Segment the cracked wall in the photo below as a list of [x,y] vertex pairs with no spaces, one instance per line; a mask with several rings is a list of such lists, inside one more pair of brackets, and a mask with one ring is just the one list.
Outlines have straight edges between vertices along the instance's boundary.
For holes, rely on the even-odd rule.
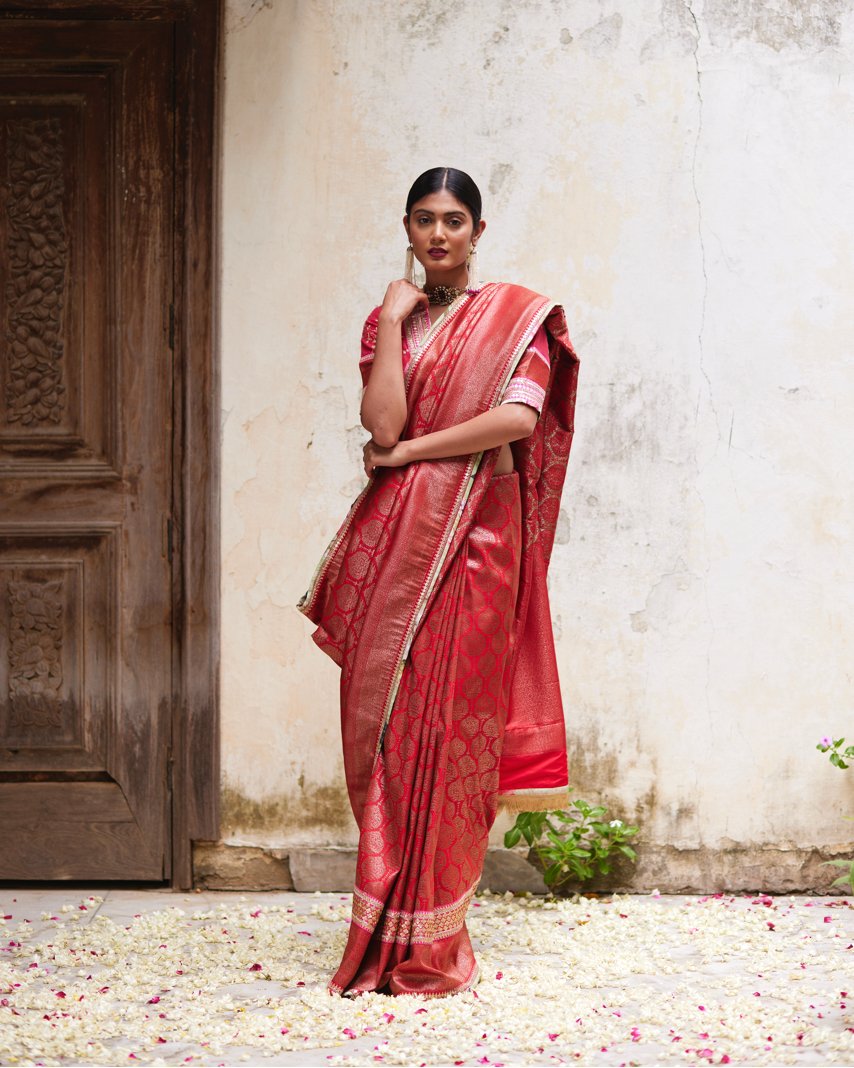
[[424,167],[449,162],[469,170],[482,185],[488,227],[480,247],[482,275],[521,282],[563,301],[582,362],[577,427],[550,578],[573,778],[580,794],[640,823],[650,849],[709,850],[838,848],[851,830],[841,817],[854,809],[854,773],[839,774],[813,748],[820,735],[850,731],[852,619],[850,454],[854,453],[852,331],[854,156],[852,149],[854,18],[844,2],[502,0],[474,7],[438,1],[230,0],[226,17],[222,245],[223,471],[223,840],[244,846],[352,845],[357,839],[343,790],[335,668],[309,641],[310,626],[294,608],[323,549],[361,486],[358,345],[362,320],[403,266],[402,210],[407,185]]

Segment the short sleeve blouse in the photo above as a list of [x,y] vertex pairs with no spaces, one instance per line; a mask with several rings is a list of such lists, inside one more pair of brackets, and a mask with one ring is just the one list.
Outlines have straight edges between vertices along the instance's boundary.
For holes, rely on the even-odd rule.
[[[541,414],[549,379],[550,367],[547,335],[544,327],[540,326],[512,375],[501,403],[525,403]],[[361,340],[361,352],[359,364],[363,387],[367,386],[376,346],[378,321],[380,308],[376,307],[365,320]],[[409,338],[404,330],[402,342],[403,367],[405,372],[412,356]]]

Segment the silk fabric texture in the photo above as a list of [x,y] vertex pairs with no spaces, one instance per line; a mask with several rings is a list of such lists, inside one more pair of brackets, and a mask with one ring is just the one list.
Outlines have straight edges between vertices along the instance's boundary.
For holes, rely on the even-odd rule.
[[[544,326],[551,366],[541,415],[531,436],[513,443],[515,472],[493,477],[499,448],[469,456],[377,470],[355,502],[324,555],[299,609],[317,625],[312,639],[341,667],[341,716],[346,782],[353,812],[362,832],[350,940],[343,965],[329,989],[339,992],[386,987],[392,992],[446,993],[471,983],[475,964],[462,919],[478,879],[496,803],[515,810],[564,808],[568,799],[565,725],[554,651],[546,577],[572,436],[578,366],[561,307],[528,289],[505,283],[489,283],[457,300],[405,368],[408,417],[401,437],[411,438],[460,423],[501,403],[515,370],[537,331]],[[430,679],[460,705],[474,684],[486,690],[469,711],[492,707],[492,726],[484,719],[477,751],[483,753],[486,736],[499,768],[493,787],[483,792],[483,815],[444,833],[455,839],[471,831],[471,846],[458,855],[453,877],[403,889],[395,878],[408,847],[402,827],[382,828],[379,869],[366,854],[372,825],[389,804],[389,746],[397,768],[401,731],[417,734],[423,716],[402,727],[419,698],[407,689]],[[491,567],[511,593],[489,625],[506,629],[507,649],[495,663],[499,677],[489,679],[489,663],[467,660],[472,676],[440,680],[442,661],[460,655],[459,635],[483,591],[471,585],[462,593],[465,574],[488,574]],[[436,741],[425,736],[423,753],[408,749],[421,774],[443,782],[448,769],[436,764]],[[412,768],[400,778],[397,802],[419,806],[399,793],[413,784]],[[442,838],[433,814],[418,834]],[[416,655],[431,667],[416,672],[409,660]]]

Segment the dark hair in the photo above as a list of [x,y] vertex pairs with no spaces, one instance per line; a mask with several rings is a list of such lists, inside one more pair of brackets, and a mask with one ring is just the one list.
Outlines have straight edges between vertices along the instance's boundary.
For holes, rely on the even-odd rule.
[[475,229],[481,219],[482,199],[478,187],[468,174],[458,169],[446,167],[436,167],[423,172],[415,181],[409,191],[406,202],[406,216],[410,214],[413,205],[423,198],[435,192],[446,189],[468,208],[472,215]]

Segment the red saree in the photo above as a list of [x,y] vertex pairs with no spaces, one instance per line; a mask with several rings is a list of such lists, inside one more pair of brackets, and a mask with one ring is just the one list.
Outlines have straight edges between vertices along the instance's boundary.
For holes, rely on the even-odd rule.
[[540,420],[530,437],[513,443],[515,472],[492,477],[499,451],[376,471],[332,540],[299,607],[317,626],[312,638],[341,668],[341,714],[346,778],[351,805],[361,832],[351,928],[344,958],[328,989],[349,995],[368,990],[441,996],[472,986],[477,969],[464,920],[480,877],[489,833],[499,805],[518,810],[562,807],[568,799],[565,731],[545,580],[572,436],[578,362],[570,343],[561,307],[515,284],[489,284],[458,299],[406,370],[408,419],[402,437],[410,438],[462,422],[500,403],[514,370],[539,326],[545,325],[551,368]]

